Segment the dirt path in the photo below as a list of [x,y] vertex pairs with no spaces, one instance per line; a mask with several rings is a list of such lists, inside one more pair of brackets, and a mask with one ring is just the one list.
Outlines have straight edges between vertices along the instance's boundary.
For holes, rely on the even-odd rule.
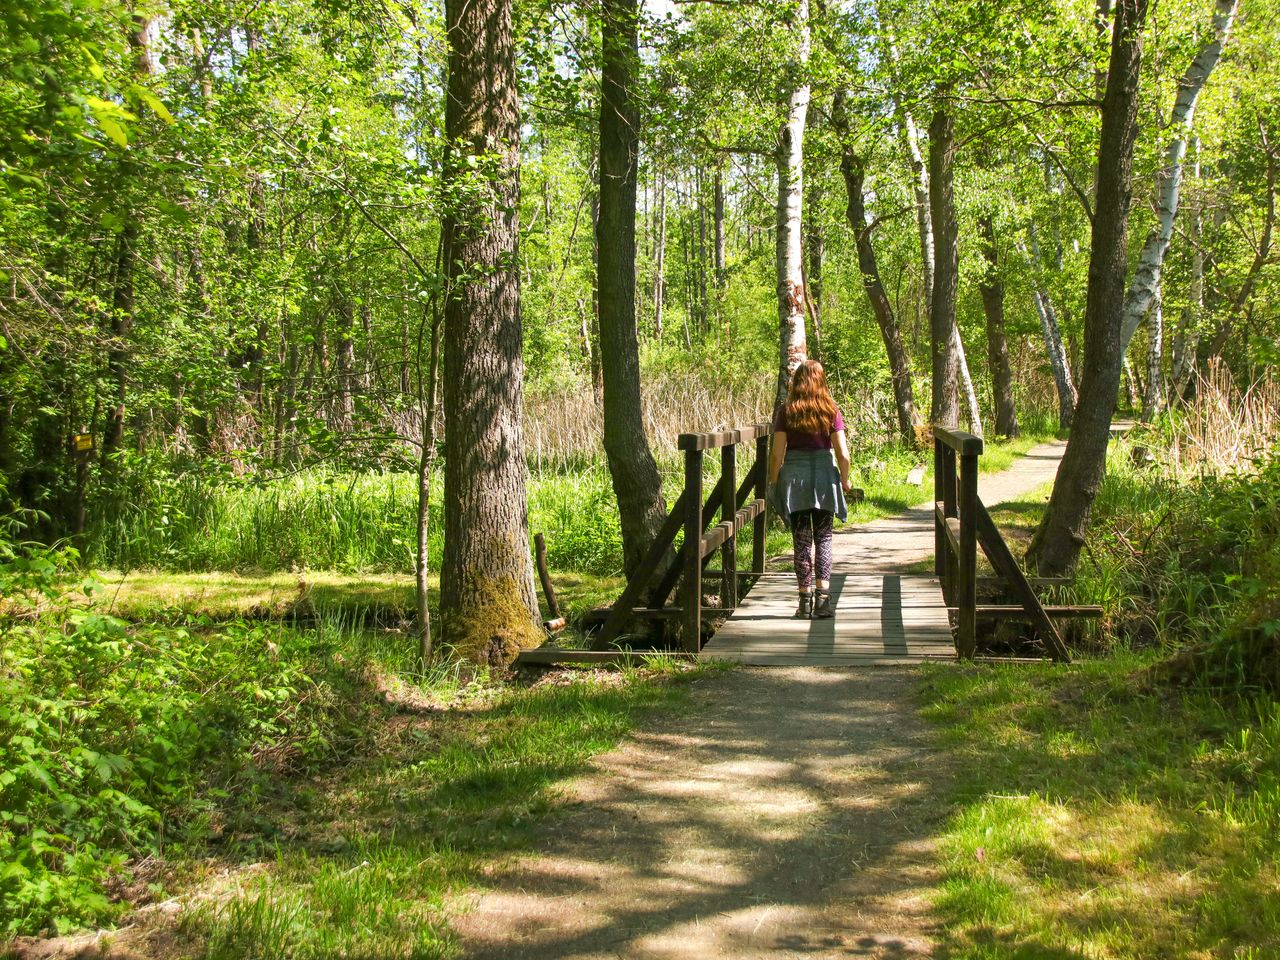
[[907,701],[915,668],[852,671],[811,668],[744,668],[699,681],[692,710],[668,730],[647,730],[603,758],[569,791],[573,808],[545,831],[543,855],[519,860],[492,876],[493,887],[458,924],[466,956],[477,958],[643,958],[907,957],[928,955],[931,941],[925,892],[933,882],[931,837],[945,812],[938,768],[923,726]]
[[[932,839],[948,811],[946,763],[934,751],[911,696],[918,668],[772,668],[744,668],[699,680],[690,711],[664,729],[646,729],[604,757],[568,788],[569,809],[543,829],[539,855],[522,858],[493,871],[490,891],[476,896],[457,925],[467,957],[540,960],[687,960],[929,956],[934,942],[927,893],[937,880]],[[897,570],[932,553],[932,507],[843,531],[837,566],[850,571]],[[1053,479],[1064,444],[1037,446],[1008,471],[982,479],[980,490],[986,504],[1000,503]]]

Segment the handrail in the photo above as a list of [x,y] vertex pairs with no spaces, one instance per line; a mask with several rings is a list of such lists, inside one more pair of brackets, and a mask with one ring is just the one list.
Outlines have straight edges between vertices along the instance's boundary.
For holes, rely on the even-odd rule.
[[972,660],[977,649],[977,548],[979,543],[1000,578],[1020,602],[1023,616],[1031,622],[1054,658],[1068,663],[1071,657],[1055,626],[1017,563],[978,494],[978,460],[983,451],[983,439],[953,428],[934,425],[935,491],[935,572],[941,582],[945,599],[956,612],[956,646],[959,657]]
[[[638,616],[677,616],[681,625],[682,645],[686,652],[697,653],[701,645],[701,624],[703,613],[713,610],[702,603],[702,576],[718,547],[721,557],[719,610],[732,610],[738,604],[740,573],[737,568],[737,533],[749,523],[753,528],[752,569],[744,574],[758,576],[764,572],[767,519],[766,487],[769,438],[774,429],[769,421],[727,430],[679,434],[676,447],[684,453],[684,482],[682,491],[645,557],[632,573],[627,584],[592,643],[592,650],[603,650],[619,637],[626,624]],[[703,473],[705,451],[720,450],[721,472],[709,497],[704,500]],[[755,463],[739,483],[737,467],[737,445],[755,441]],[[673,609],[665,604],[679,580],[678,605]],[[684,534],[681,547],[673,553],[674,540],[682,529]],[[636,604],[646,592],[650,602],[643,608]]]
[[932,429],[935,440],[939,440],[958,454],[980,456],[984,451],[984,443],[981,437],[960,430],[935,425]]

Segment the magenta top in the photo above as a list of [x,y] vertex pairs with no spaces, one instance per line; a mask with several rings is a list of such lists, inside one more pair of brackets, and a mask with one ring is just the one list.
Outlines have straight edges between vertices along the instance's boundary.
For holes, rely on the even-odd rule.
[[786,406],[782,405],[775,416],[773,424],[775,431],[784,431],[787,435],[787,450],[831,450],[833,446],[830,435],[833,432],[844,430],[845,424],[837,408],[831,430],[826,433],[801,432],[788,429],[786,425]]

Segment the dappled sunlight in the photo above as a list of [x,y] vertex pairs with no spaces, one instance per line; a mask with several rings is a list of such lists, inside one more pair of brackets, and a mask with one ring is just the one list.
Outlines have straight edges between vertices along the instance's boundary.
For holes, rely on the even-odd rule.
[[901,709],[913,671],[893,669],[865,672],[792,668],[739,671],[701,681],[696,694],[705,707],[680,727],[641,733],[615,752],[596,758],[592,772],[569,785],[566,807],[546,826],[535,855],[519,858],[490,877],[492,887],[457,924],[468,956],[540,958],[757,956],[787,950],[818,956],[914,956],[928,951],[933,847],[929,825],[939,822],[937,778],[944,775],[914,715]]

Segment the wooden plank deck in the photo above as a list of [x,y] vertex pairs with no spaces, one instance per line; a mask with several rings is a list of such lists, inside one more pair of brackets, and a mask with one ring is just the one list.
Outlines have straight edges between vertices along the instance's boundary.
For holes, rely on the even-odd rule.
[[713,638],[704,645],[700,656],[755,665],[839,665],[856,666],[957,659],[947,608],[937,578],[929,576],[892,573],[832,574],[831,589],[836,615],[832,620],[793,620],[797,599],[795,579],[789,572],[762,576]]

